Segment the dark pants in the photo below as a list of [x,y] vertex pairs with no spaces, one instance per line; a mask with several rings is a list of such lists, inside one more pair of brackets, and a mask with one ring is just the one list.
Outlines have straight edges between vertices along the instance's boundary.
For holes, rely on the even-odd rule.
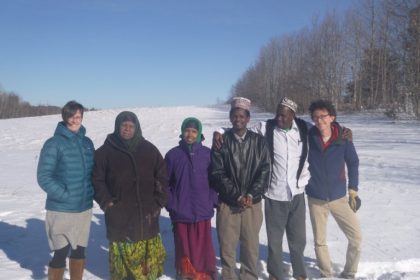
[[303,193],[293,197],[292,202],[282,201],[278,201],[266,198],[265,201],[265,209],[266,227],[268,242],[268,254],[267,269],[270,275],[279,280],[284,279],[283,266],[283,253],[282,244],[284,231],[286,231],[293,273],[293,277],[307,277],[306,272],[303,253],[306,243],[305,210],[305,199]]

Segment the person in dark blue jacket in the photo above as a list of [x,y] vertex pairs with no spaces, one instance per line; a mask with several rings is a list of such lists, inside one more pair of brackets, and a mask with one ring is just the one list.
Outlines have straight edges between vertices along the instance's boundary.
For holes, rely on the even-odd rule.
[[[355,213],[357,209],[357,195],[359,180],[358,175],[359,159],[352,141],[346,140],[342,137],[343,129],[336,121],[336,110],[330,101],[324,100],[318,100],[311,103],[309,110],[315,126],[310,129],[308,138],[309,144],[308,160],[311,177],[306,189],[315,245],[315,251],[319,268],[322,277],[333,277],[332,272],[326,237],[326,232],[328,216],[330,212],[349,241],[346,256],[346,263],[340,277],[351,279],[355,277],[360,257],[362,235],[359,222]],[[346,168],[347,166],[348,181],[346,177]]]
[[217,279],[216,262],[211,233],[211,219],[214,214],[214,209],[218,203],[217,193],[210,187],[208,175],[210,166],[210,149],[202,145],[204,138],[202,134],[202,124],[198,119],[191,117],[185,119],[181,126],[181,140],[178,146],[171,149],[165,156],[169,179],[169,199],[166,207],[170,215],[173,225],[175,248],[175,266],[179,278],[204,279]]
[[62,109],[62,117],[63,121],[58,123],[54,136],[46,141],[41,151],[37,171],[37,178],[39,186],[47,193],[46,207],[46,228],[49,245],[54,254],[49,264],[48,275],[48,280],[63,279],[67,256],[70,250],[70,279],[82,279],[85,261],[85,249],[88,242],[92,213],[94,191],[91,181],[91,173],[93,165],[94,149],[92,141],[86,135],[86,130],[82,125],[84,106],[74,101],[69,101]]

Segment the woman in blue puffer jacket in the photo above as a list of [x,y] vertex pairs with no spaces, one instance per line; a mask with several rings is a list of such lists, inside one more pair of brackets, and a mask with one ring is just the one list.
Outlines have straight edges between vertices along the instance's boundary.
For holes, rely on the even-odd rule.
[[84,107],[75,101],[69,101],[62,109],[63,122],[59,122],[55,131],[54,136],[46,141],[41,151],[37,172],[38,185],[47,193],[46,207],[46,230],[50,248],[55,252],[49,264],[48,273],[48,279],[63,279],[67,256],[70,249],[70,271],[71,279],[82,279],[85,260],[85,251],[88,241],[92,212],[94,192],[91,181],[91,173],[93,165],[94,147],[92,141],[85,136],[86,130],[82,125]]

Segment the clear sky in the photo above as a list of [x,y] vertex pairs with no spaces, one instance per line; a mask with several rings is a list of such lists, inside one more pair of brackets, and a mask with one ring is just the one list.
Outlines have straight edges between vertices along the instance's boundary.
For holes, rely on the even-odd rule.
[[62,106],[68,100],[75,99],[87,107],[108,108],[183,105],[200,105],[215,104],[217,100],[226,100],[231,88],[242,74],[257,58],[260,50],[271,38],[296,31],[310,24],[314,17],[323,15],[328,10],[343,11],[352,4],[350,0],[151,0],[0,0],[0,89],[17,93],[24,100],[34,105],[43,104]]

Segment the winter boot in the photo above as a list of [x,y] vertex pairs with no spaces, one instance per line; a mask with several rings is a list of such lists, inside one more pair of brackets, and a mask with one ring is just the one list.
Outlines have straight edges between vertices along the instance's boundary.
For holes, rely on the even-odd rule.
[[85,259],[76,259],[70,258],[69,260],[70,276],[70,280],[82,280],[83,276],[84,269],[85,265]]
[[339,277],[341,278],[348,279],[355,279],[355,278],[354,274],[349,274],[344,272],[344,271],[342,272],[341,273]]
[[56,268],[48,267],[48,280],[63,280],[63,278],[65,267],[61,268]]

